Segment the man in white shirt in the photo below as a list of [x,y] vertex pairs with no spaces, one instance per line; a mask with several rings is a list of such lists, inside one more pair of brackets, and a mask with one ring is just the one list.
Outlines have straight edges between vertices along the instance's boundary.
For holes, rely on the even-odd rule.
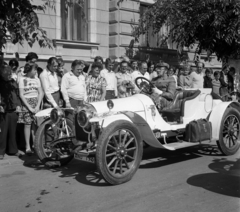
[[85,75],[83,71],[84,67],[85,67],[84,63],[85,62],[80,60],[76,60],[74,61],[73,61],[71,66],[72,70],[64,75],[62,78],[61,87],[61,91],[66,104],[67,109],[72,107],[75,108],[83,103],[83,101],[87,98],[86,94]]
[[114,71],[113,70],[114,65],[113,61],[109,58],[107,58],[105,63],[105,67],[107,67],[101,71],[100,74],[105,79],[107,83],[106,90],[106,94],[105,98],[106,100],[111,99],[113,99],[117,97],[118,96],[117,81],[116,75]]
[[52,107],[56,108],[60,107],[58,105],[60,98],[60,93],[59,89],[58,78],[56,72],[58,65],[57,58],[53,57],[52,57],[48,59],[47,66],[39,76],[42,86],[45,95],[45,107],[50,104]]
[[132,72],[132,77],[135,82],[135,79],[138,77],[144,77],[149,80],[150,80],[150,77],[148,72],[147,71],[148,69],[147,62],[142,62],[140,68],[140,70],[136,70]]
[[132,75],[129,73],[128,68],[128,62],[126,61],[122,61],[120,64],[120,71],[117,73],[116,74],[117,81],[118,93],[118,97],[124,97],[131,96],[133,91],[135,87],[135,85],[132,79]]
[[190,75],[191,79],[192,77],[192,82],[193,88],[203,88],[204,80],[203,67],[204,69],[204,63],[200,62],[198,62],[196,63],[197,67],[196,73],[194,70]]
[[[148,69],[147,62],[141,62],[140,70],[137,70],[133,71],[131,75],[132,75],[132,79],[135,84],[136,84],[135,81],[136,78],[139,77],[143,77],[147,79],[148,80],[150,80],[150,76],[148,72],[147,71]],[[138,93],[140,91],[136,85],[135,87],[135,91]]]

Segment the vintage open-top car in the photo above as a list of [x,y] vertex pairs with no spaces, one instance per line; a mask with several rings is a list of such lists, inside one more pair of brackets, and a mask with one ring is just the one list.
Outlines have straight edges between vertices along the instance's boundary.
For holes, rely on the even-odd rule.
[[[166,149],[172,151],[182,148],[198,145],[204,142],[211,143],[211,141],[217,141],[218,146],[224,155],[231,155],[236,153],[240,146],[240,104],[237,102],[224,102],[220,99],[213,97],[211,93],[211,89],[201,89],[181,90],[176,93],[170,107],[159,110],[150,96],[153,85],[144,78],[140,77],[136,79],[136,83],[141,92],[130,97],[99,102],[85,103],[76,109],[47,110],[49,117],[42,122],[38,129],[34,145],[37,154],[41,161],[46,164],[52,164],[64,165],[71,161],[73,157],[96,164],[99,172],[107,182],[114,185],[123,183],[129,181],[133,176],[139,167],[142,157],[144,145],[149,145],[156,148]],[[192,120],[205,119],[211,124],[211,137],[206,141],[194,142],[186,139],[185,132],[187,126]],[[38,116],[43,116],[44,110],[35,115]]]

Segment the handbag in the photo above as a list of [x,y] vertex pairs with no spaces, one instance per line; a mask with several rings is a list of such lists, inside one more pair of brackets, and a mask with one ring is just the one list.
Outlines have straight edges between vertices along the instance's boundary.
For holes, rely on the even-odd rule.
[[206,119],[197,119],[199,120],[194,120],[189,123],[186,127],[185,136],[185,140],[188,142],[199,142],[207,140],[211,140],[212,136],[212,126],[211,122],[210,122]]

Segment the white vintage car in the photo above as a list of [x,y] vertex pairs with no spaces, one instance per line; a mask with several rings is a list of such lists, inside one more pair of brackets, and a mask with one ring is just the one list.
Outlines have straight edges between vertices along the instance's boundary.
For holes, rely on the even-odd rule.
[[[46,111],[50,117],[44,120],[38,129],[34,145],[39,158],[43,163],[52,164],[65,165],[74,157],[77,159],[95,163],[100,173],[107,182],[114,185],[123,183],[129,181],[133,176],[139,167],[142,157],[144,145],[149,145],[156,148],[166,149],[172,151],[182,148],[198,145],[204,142],[211,143],[211,141],[217,141],[218,146],[224,155],[231,155],[236,153],[240,146],[240,104],[237,102],[223,102],[219,99],[213,99],[211,93],[211,89],[198,89],[184,90],[176,92],[172,105],[166,109],[158,110],[153,100],[147,94],[151,93],[152,84],[148,81],[141,77],[136,79],[137,85],[143,94],[136,94],[130,97],[99,102],[94,102],[90,104],[84,104],[75,110],[65,109],[58,110],[56,109]],[[209,121],[212,125],[211,138],[206,141],[196,142],[184,140],[184,135],[187,126],[192,120],[205,119]],[[35,116],[42,116],[44,111],[41,112]]]

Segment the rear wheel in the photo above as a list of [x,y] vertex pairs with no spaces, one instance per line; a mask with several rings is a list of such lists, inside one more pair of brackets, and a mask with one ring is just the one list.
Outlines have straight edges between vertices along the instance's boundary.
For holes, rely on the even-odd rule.
[[105,128],[98,141],[97,146],[96,158],[97,164],[98,169],[100,173],[107,182],[113,185],[120,184],[129,181],[133,176],[137,170],[140,164],[142,158],[143,148],[143,143],[139,132],[135,125],[134,125],[128,121],[124,121],[115,121]]
[[222,153],[226,155],[232,155],[236,153],[239,149],[240,145],[240,114],[236,109],[232,108],[227,108],[223,116],[220,128],[219,141],[217,141],[218,146]]
[[62,166],[68,164],[73,158],[72,149],[72,140],[73,124],[71,120],[67,119],[62,120],[57,124],[57,128],[54,129],[52,125],[51,120],[49,119],[42,123],[39,127],[36,133],[35,141],[34,142],[34,146],[36,153],[41,161],[46,165],[49,166]]

